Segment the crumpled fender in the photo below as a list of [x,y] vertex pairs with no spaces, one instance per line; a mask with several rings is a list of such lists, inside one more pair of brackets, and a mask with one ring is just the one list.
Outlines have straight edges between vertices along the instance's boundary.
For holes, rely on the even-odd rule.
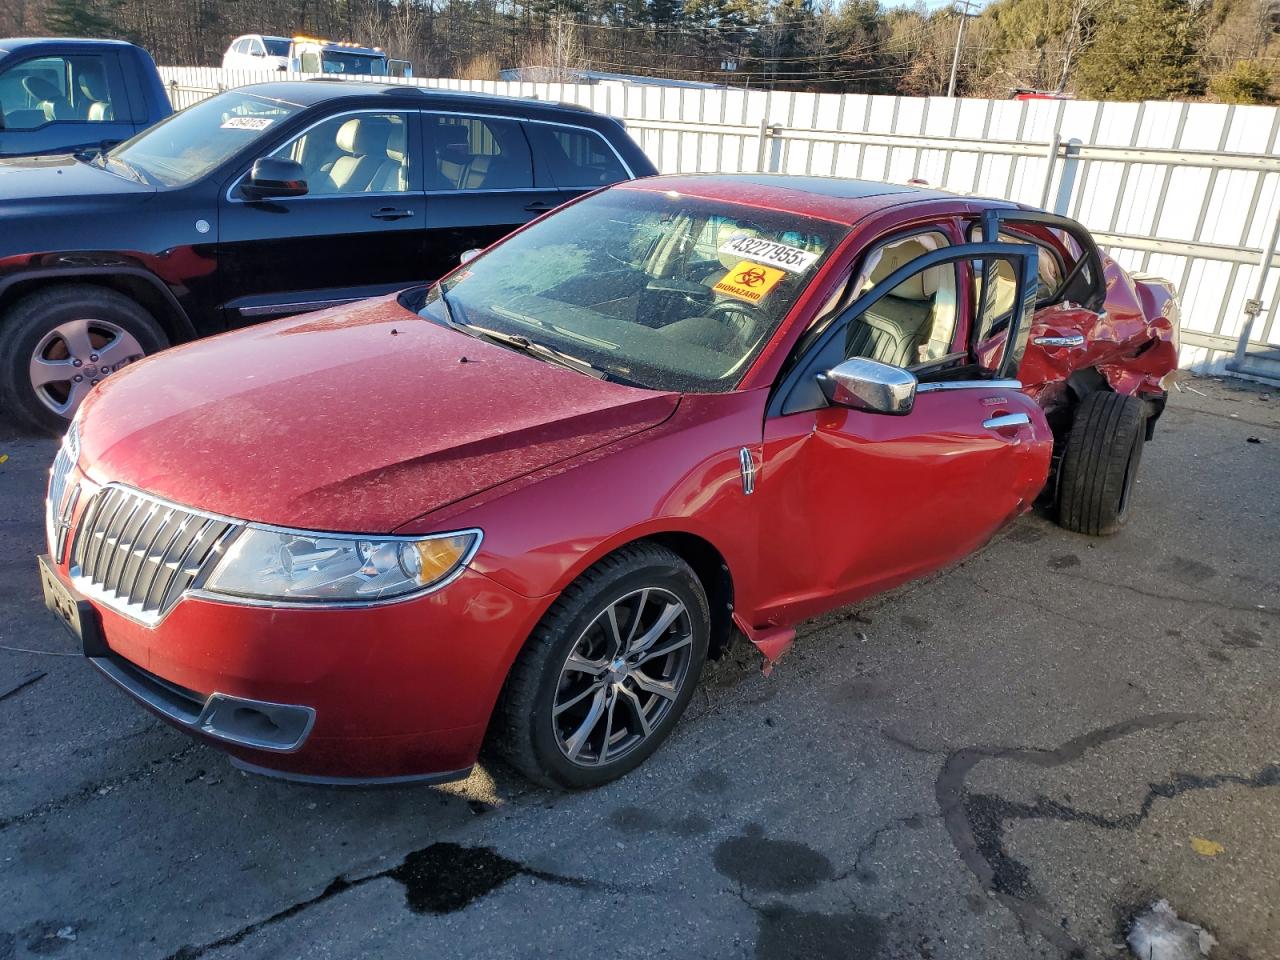
[[[1066,380],[1076,371],[1095,368],[1115,392],[1126,395],[1163,395],[1163,378],[1178,367],[1178,306],[1169,283],[1155,278],[1132,278],[1117,264],[1108,257],[1105,261],[1108,291],[1104,314],[1098,315],[1075,305],[1057,304],[1036,312],[1020,373],[1026,391],[1049,410],[1067,401]],[[1068,336],[1077,332],[1085,337],[1084,347],[1049,346],[1035,343],[1038,338]]]

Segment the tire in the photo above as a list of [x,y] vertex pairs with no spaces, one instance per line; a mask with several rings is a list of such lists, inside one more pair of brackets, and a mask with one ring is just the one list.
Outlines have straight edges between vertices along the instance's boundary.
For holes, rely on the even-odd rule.
[[[692,696],[706,659],[709,639],[709,607],[702,585],[688,564],[669,549],[642,541],[626,547],[596,563],[565,590],[547,612],[518,655],[500,697],[493,729],[493,745],[527,778],[543,785],[563,789],[589,789],[619,778],[643,762],[668,737]],[[632,658],[653,657],[614,673],[619,660],[605,655],[612,652],[608,612],[612,608],[619,627],[614,643],[631,641]],[[640,642],[652,631],[659,637],[642,651]],[[668,615],[674,618],[661,632],[653,629]],[[639,630],[632,631],[634,610],[639,609]],[[570,654],[575,654],[582,669],[569,665]],[[596,710],[595,724],[582,733]],[[657,656],[667,646],[673,652]],[[664,695],[648,691],[662,687]],[[678,605],[684,613],[670,613]]]
[[1146,432],[1144,403],[1137,398],[1098,390],[1087,395],[1078,407],[1064,450],[1058,487],[1058,524],[1070,531],[1096,536],[1110,535],[1119,531],[1127,521],[1133,487],[1140,463]]
[[[21,424],[46,433],[63,433],[81,400],[94,383],[130,362],[169,346],[164,332],[150,313],[133,300],[113,290],[90,284],[76,284],[43,289],[16,302],[0,320],[0,410]],[[47,364],[39,375],[52,378],[37,386],[34,370],[41,361]],[[81,364],[72,369],[75,359]]]

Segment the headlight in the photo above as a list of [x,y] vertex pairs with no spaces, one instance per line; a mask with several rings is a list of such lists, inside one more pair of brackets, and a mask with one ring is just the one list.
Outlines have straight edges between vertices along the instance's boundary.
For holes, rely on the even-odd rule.
[[420,538],[380,538],[287,531],[249,525],[239,534],[203,586],[204,591],[240,597],[302,602],[355,602],[385,600],[420,592],[448,581],[465,567],[478,547],[482,535],[478,529]]

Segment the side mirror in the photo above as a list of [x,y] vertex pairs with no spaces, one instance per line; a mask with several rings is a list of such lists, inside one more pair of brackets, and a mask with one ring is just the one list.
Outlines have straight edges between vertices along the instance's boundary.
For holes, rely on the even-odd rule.
[[865,358],[852,358],[842,362],[816,379],[830,403],[862,411],[892,415],[906,415],[912,411],[917,387],[917,377],[904,369]]
[[480,248],[473,248],[461,252],[459,260],[460,264],[465,264],[473,260],[484,251]]
[[264,157],[255,161],[248,177],[241,183],[240,190],[245,197],[251,200],[300,196],[308,193],[308,187],[302,165],[295,161],[279,158]]

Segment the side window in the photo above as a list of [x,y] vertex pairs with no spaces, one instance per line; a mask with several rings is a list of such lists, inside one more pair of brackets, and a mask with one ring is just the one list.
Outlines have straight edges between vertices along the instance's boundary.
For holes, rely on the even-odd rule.
[[115,112],[106,66],[101,57],[93,54],[66,57],[43,57],[21,62],[0,73],[0,109],[3,113],[5,128],[10,130],[33,129],[54,121],[78,121],[97,122],[114,120]]
[[545,166],[555,184],[561,188],[596,188],[629,179],[627,172],[617,155],[600,134],[592,131],[544,123],[527,123],[525,128],[537,157]]
[[526,189],[533,187],[532,157],[521,123],[510,120],[452,115],[423,115],[427,125],[427,190],[465,190]]
[[341,115],[321,122],[274,152],[272,156],[294,160],[302,165],[311,195],[405,192],[409,190],[407,115],[394,113],[362,113]]
[[[957,268],[948,264],[920,271],[881,298],[850,324],[846,339],[845,358],[864,357],[907,368],[934,362],[951,354],[955,345],[957,317]],[[895,271],[928,252],[948,246],[948,239],[943,233],[931,231],[910,236],[887,244],[873,251],[860,265],[854,284],[854,297],[871,289]]]
[[248,38],[242,38],[237,40],[236,40],[232,47],[234,53],[242,55],[248,53],[248,48],[249,42]]
[[248,42],[246,52],[253,56],[260,57],[265,56],[265,48],[261,40],[257,38],[251,38]]

